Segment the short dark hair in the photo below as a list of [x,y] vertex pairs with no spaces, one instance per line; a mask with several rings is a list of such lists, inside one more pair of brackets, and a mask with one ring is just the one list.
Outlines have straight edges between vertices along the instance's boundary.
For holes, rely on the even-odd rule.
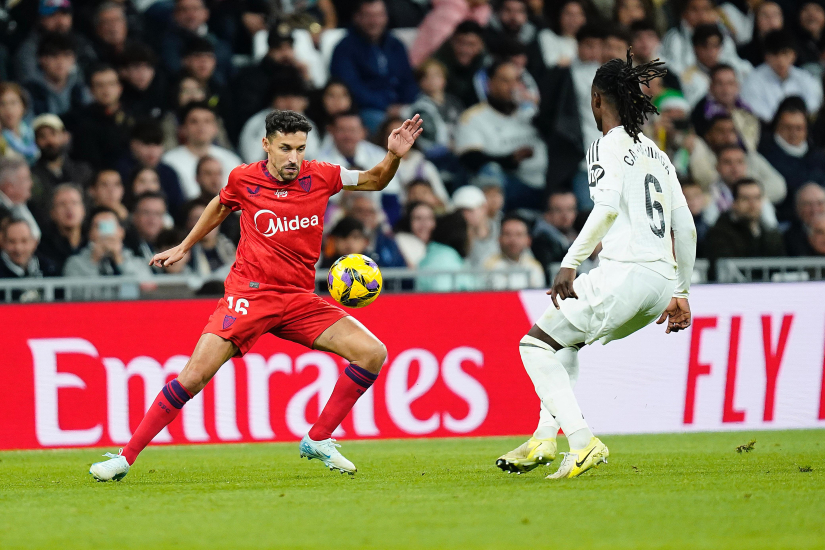
[[731,114],[726,112],[722,112],[714,115],[708,120],[705,129],[704,134],[699,137],[704,137],[718,122],[723,121],[733,121]]
[[205,38],[198,36],[194,36],[187,41],[182,52],[182,57],[186,57],[186,56],[206,53],[211,54],[215,54],[215,48],[212,42]]
[[465,20],[456,26],[452,36],[455,36],[465,34],[474,34],[483,37],[484,31],[480,24],[473,20]]
[[209,155],[205,155],[199,159],[196,168],[196,177],[199,175],[202,168],[205,163],[210,162],[220,162],[216,157]]
[[494,3],[493,7],[494,7],[495,11],[500,11],[506,3],[511,1],[519,3],[523,5],[529,10],[529,6],[526,0],[499,0]]
[[292,111],[273,110],[266,117],[265,121],[267,138],[279,132],[283,134],[289,134],[299,132],[303,132],[308,133],[312,130],[312,126],[308,119],[302,114]]
[[523,223],[529,235],[531,228],[531,223],[526,219],[522,216],[514,212],[510,212],[505,214],[502,218],[500,226],[503,230],[505,224],[514,221]]
[[157,64],[157,58],[154,52],[149,46],[142,43],[127,43],[123,51],[117,58],[117,65],[122,68],[136,65],[145,64],[155,67]]
[[14,216],[7,218],[3,219],[2,224],[0,227],[0,233],[5,237],[6,233],[11,225],[22,224],[28,227],[33,238],[34,236],[33,229],[29,221],[23,218]]
[[112,172],[118,175],[121,180],[121,184],[123,183],[120,174],[116,169],[112,168],[101,168],[96,171],[90,183],[90,187],[95,187],[98,183],[102,174]]
[[94,218],[102,214],[112,214],[117,221],[119,226],[124,227],[117,212],[113,209],[109,207],[105,206],[95,206],[89,213],[87,217],[87,233],[91,228]]
[[734,182],[731,189],[734,201],[738,199],[741,188],[745,186],[751,185],[755,185],[759,187],[762,192],[762,186],[756,179],[749,177],[744,177]]
[[360,115],[357,111],[353,110],[347,110],[335,114],[331,116],[329,124],[334,126],[340,119],[345,118],[349,118],[354,117],[360,120]]
[[52,189],[49,202],[50,210],[54,207],[54,201],[56,196],[61,193],[65,191],[73,191],[77,192],[82,202],[84,198],[84,191],[79,185],[75,183],[68,182],[59,184]]
[[765,54],[778,54],[788,50],[795,50],[796,42],[791,34],[783,29],[772,31],[766,34],[763,40],[764,50]]
[[93,66],[88,75],[88,85],[91,87],[95,76],[101,73],[112,71],[117,75],[117,72],[113,66],[108,64],[100,63]]
[[730,144],[722,146],[716,153],[717,160],[724,153],[728,151],[735,150],[739,151],[746,155],[747,154],[746,150],[741,144],[738,143],[734,144]]
[[721,43],[724,38],[722,33],[717,24],[703,24],[697,26],[694,30],[692,38],[692,43],[693,47],[706,45],[709,39],[713,37],[718,37]]
[[181,107],[179,119],[183,124],[190,114],[192,112],[196,110],[204,110],[208,111],[217,116],[214,110],[207,101],[193,101]]
[[[424,206],[434,212],[434,208],[431,204],[421,201],[413,201],[405,205],[404,214],[397,222],[393,229],[397,233],[404,232],[408,233],[412,232],[411,222],[412,214],[417,207]],[[430,186],[429,182],[425,180],[418,180],[419,183],[424,182],[429,186]]]
[[130,133],[130,140],[132,140],[147,144],[156,145],[161,145],[164,140],[163,130],[160,122],[152,120],[142,120],[135,123]]
[[71,34],[57,33],[46,33],[41,38],[37,48],[37,57],[54,56],[64,53],[69,52],[74,54],[76,50],[76,42]]
[[719,63],[710,69],[709,77],[712,81],[718,73],[724,71],[732,71],[736,75],[736,71],[733,66],[725,63]]
[[[688,8],[692,2],[696,1],[698,0],[685,0],[678,3],[677,7],[680,18]],[[707,0],[712,6],[716,7],[716,2],[713,0]]]
[[511,65],[512,63],[509,59],[497,58],[487,67],[486,72],[488,79],[493,79],[501,67],[505,65]]
[[363,236],[365,233],[365,228],[362,222],[355,218],[347,216],[338,221],[331,231],[329,235],[338,238],[347,238],[354,232],[359,231]]
[[629,27],[630,35],[635,38],[636,35],[643,32],[652,32],[656,33],[657,37],[660,37],[660,34],[656,26],[653,22],[648,19],[641,19],[643,20],[634,21]]
[[509,36],[506,36],[501,39],[496,41],[489,45],[489,50],[491,54],[500,59],[505,60],[509,60],[520,55],[526,55],[528,52],[527,46],[517,39]]
[[610,38],[617,38],[623,41],[629,45],[632,41],[632,37],[629,32],[620,26],[616,25],[617,26],[610,26],[607,30],[605,34],[605,39]]
[[151,200],[155,199],[163,201],[164,205],[168,210],[167,200],[165,194],[161,192],[157,191],[147,191],[137,196],[134,201],[133,209],[136,210],[140,203],[145,200]]
[[202,207],[206,208],[209,204],[211,200],[203,197],[197,197],[188,201],[187,201],[182,205],[180,210],[182,222],[186,223],[185,222],[189,215],[192,209],[196,207]]
[[364,5],[372,4],[380,2],[385,4],[384,0],[355,0],[352,11],[353,14],[357,14],[361,10]]
[[575,37],[577,42],[581,42],[587,39],[597,39],[601,40],[607,37],[607,31],[604,26],[595,22],[589,22],[582,26],[577,32]]
[[436,226],[431,235],[431,240],[450,247],[457,251],[462,258],[467,256],[469,249],[469,239],[467,223],[461,211],[457,211],[440,217],[436,220]]
[[178,246],[184,239],[186,235],[185,232],[178,228],[171,228],[161,231],[157,238],[156,248],[161,251]]

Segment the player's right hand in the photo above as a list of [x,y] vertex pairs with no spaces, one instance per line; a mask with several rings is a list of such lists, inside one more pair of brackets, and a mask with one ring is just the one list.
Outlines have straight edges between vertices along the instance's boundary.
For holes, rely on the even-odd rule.
[[179,245],[162,252],[155,254],[149,264],[151,266],[162,267],[169,266],[179,261],[185,257],[187,251],[182,248],[182,245]]
[[681,298],[673,297],[668,306],[656,323],[661,324],[668,320],[668,324],[666,329],[666,333],[675,332],[686,329],[691,325],[691,312],[687,298]]
[[573,287],[573,283],[576,277],[576,270],[572,268],[561,268],[557,274],[553,283],[552,289],[546,293],[551,295],[551,299],[556,309],[561,309],[557,301],[557,296],[562,300],[569,298],[579,299]]

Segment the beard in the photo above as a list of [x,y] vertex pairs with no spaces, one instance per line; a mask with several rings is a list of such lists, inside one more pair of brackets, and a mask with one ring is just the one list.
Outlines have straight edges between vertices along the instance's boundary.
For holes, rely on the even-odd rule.
[[64,144],[59,146],[47,146],[40,149],[41,156],[45,161],[50,162],[56,160],[65,154],[67,148]]
[[491,107],[500,112],[506,115],[510,115],[516,110],[517,106],[516,102],[512,100],[502,100],[495,98],[492,96],[488,96],[488,102]]
[[[299,168],[301,168],[296,164],[287,164],[282,167],[278,169],[278,174],[282,181],[292,181],[297,178],[300,172]],[[293,169],[296,171],[293,173],[286,172],[287,169]]]

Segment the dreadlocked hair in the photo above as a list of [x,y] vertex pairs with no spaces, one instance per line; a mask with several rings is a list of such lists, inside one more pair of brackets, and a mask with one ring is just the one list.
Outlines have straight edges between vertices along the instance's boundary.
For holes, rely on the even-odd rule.
[[663,67],[665,63],[656,59],[650,62],[634,67],[632,63],[632,51],[628,48],[626,61],[615,59],[607,62],[597,70],[593,83],[605,96],[609,97],[616,106],[623,126],[629,135],[637,142],[641,127],[645,122],[648,114],[654,113],[658,114],[658,110],[652,103],[650,97],[641,92],[641,84],[648,85],[653,79],[664,76],[667,72]]

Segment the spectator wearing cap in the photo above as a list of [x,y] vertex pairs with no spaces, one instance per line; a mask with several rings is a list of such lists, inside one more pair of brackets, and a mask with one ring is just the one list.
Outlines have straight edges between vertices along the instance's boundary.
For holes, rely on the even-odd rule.
[[329,269],[340,257],[351,254],[366,254],[369,241],[365,235],[364,224],[356,218],[347,216],[340,219],[331,230],[325,244],[325,252],[323,256],[319,267],[323,269]]
[[[289,110],[304,114],[309,104],[308,92],[299,82],[288,81],[274,86],[271,106],[258,112],[245,122],[240,135],[238,149],[243,160],[248,164],[266,159],[266,153],[262,147],[262,139],[266,134],[266,117],[273,109],[280,110]],[[305,154],[306,160],[313,160],[320,152],[320,141],[316,125],[311,120],[312,130],[307,135]]]
[[460,212],[466,221],[469,240],[469,246],[466,256],[469,265],[480,268],[484,266],[486,262],[498,252],[498,240],[500,232],[500,226],[489,216],[486,198],[482,190],[474,186],[465,186],[457,189],[453,196],[453,205],[456,211]]
[[103,65],[95,68],[89,75],[90,88],[93,99],[91,104],[78,110],[71,111],[65,118],[68,128],[73,135],[83,137],[73,141],[72,156],[76,159],[86,161],[95,168],[113,167],[128,148],[129,133],[133,122],[131,115],[124,110],[120,100],[123,89],[116,71],[110,66]]
[[29,203],[33,213],[40,223],[44,223],[48,219],[51,206],[51,194],[58,185],[64,183],[75,183],[84,188],[90,183],[94,173],[86,162],[72,160],[68,155],[70,136],[60,118],[53,114],[44,114],[35,118],[32,124],[36,144],[40,153],[37,162],[32,166],[31,170],[33,181],[32,196]]
[[[0,279],[12,279],[39,278],[60,275],[52,262],[36,253],[38,242],[32,233],[30,225],[24,219],[12,218],[0,232]],[[16,301],[36,301],[41,299],[40,292],[35,289],[27,290],[17,289],[12,292],[11,300]],[[0,295],[0,300],[6,299],[3,291]]]
[[476,73],[484,66],[486,58],[485,45],[483,38],[484,31],[476,21],[465,21],[458,25],[452,36],[435,54],[435,59],[443,63],[447,70],[447,82],[445,91],[458,99],[465,108],[478,103],[473,80]]
[[92,98],[77,68],[74,39],[70,34],[50,33],[42,36],[37,51],[37,59],[40,70],[25,76],[25,86],[32,100],[32,112],[36,115],[47,113],[62,115],[70,111],[79,109],[91,102]]
[[195,177],[198,160],[207,155],[214,157],[220,161],[223,167],[224,178],[223,183],[225,185],[229,174],[235,167],[242,163],[241,159],[232,151],[214,144],[219,132],[217,118],[213,110],[204,102],[193,102],[186,106],[181,117],[182,121],[181,131],[183,139],[183,144],[165,153],[161,158],[163,162],[174,168],[177,173],[184,196],[188,199],[197,198],[201,192]]
[[527,221],[520,217],[513,215],[507,215],[502,220],[499,241],[499,253],[489,258],[484,265],[485,269],[506,272],[495,274],[491,281],[493,288],[501,290],[519,290],[529,288],[540,288],[545,286],[545,275],[542,266],[535,258],[530,250],[531,238]]
[[216,61],[216,72],[223,82],[227,82],[232,74],[232,54],[230,46],[210,32],[207,25],[210,13],[203,0],[175,0],[172,18],[172,23],[163,36],[160,47],[160,56],[165,67],[169,74],[177,74],[182,67],[182,61],[183,53],[189,41],[196,37],[205,38],[213,44]]
[[259,63],[241,69],[233,81],[232,88],[235,94],[233,100],[235,107],[234,115],[237,121],[237,130],[240,131],[241,125],[261,110],[271,106],[273,88],[277,83],[292,82],[299,82],[306,85],[309,80],[309,69],[296,58],[291,27],[285,24],[277,24],[270,29],[268,37],[268,51]]
[[534,208],[543,198],[548,161],[546,145],[532,123],[529,114],[519,109],[515,101],[515,90],[519,85],[520,69],[512,63],[497,61],[488,68],[489,86],[488,102],[469,109],[463,114],[457,130],[456,151],[461,160],[477,181],[496,181],[505,191],[505,209]]
[[794,202],[797,191],[803,184],[812,181],[825,186],[825,153],[810,145],[808,137],[808,121],[804,103],[799,97],[788,97],[780,104],[773,122],[773,135],[763,140],[761,151],[767,159],[785,179],[787,183],[787,195],[777,208],[777,216],[780,221],[791,221],[794,217]]
[[353,16],[353,27],[335,48],[331,62],[331,75],[344,81],[351,92],[366,126],[370,131],[374,131],[382,121],[388,109],[412,103],[418,92],[405,46],[387,31],[388,16],[384,0],[361,0]]
[[27,203],[31,196],[31,190],[33,185],[30,170],[26,161],[19,157],[12,157],[0,159],[0,221],[8,217],[14,217],[26,220],[30,224],[35,238],[39,240],[41,236],[41,231],[38,223],[28,207]]
[[66,261],[86,246],[87,242],[83,229],[83,225],[86,212],[81,188],[77,185],[72,183],[63,183],[56,186],[51,196],[49,212],[50,221],[44,226],[45,230],[38,248],[38,253],[53,262],[58,272],[62,272]]
[[167,106],[167,82],[162,72],[157,70],[157,59],[150,47],[143,43],[128,43],[117,60],[117,70],[123,86],[123,93],[121,99],[125,110],[131,113],[138,120],[147,118],[160,119]]
[[[808,237],[812,231],[815,219],[825,216],[825,187],[813,182],[808,182],[801,187],[797,193],[795,202],[796,210],[796,215],[790,226],[784,235],[784,239],[786,250],[789,256],[813,256],[814,252]],[[819,254],[825,254],[824,250],[820,250]]]
[[785,31],[774,31],[767,34],[764,41],[765,47],[765,62],[754,70],[743,83],[742,99],[762,121],[767,123],[773,119],[777,109],[782,100],[790,96],[799,96],[804,99],[808,112],[816,112],[822,104],[823,92],[821,82],[802,69],[794,66],[796,55],[793,37]]
[[717,115],[728,114],[732,117],[736,131],[749,151],[755,150],[759,144],[761,133],[761,123],[740,97],[740,84],[741,80],[732,66],[720,63],[711,69],[709,75],[709,87],[708,92],[695,106],[691,115],[691,122],[698,135],[704,135],[712,118]]
[[15,74],[19,80],[31,78],[39,72],[38,61],[38,56],[40,41],[46,33],[56,33],[72,37],[74,44],[74,49],[79,65],[85,70],[92,66],[96,61],[96,56],[92,43],[81,34],[73,32],[73,20],[72,5],[70,0],[39,0],[39,15],[36,26],[17,50],[15,57]]
[[491,10],[488,2],[483,0],[435,0],[432,4],[432,8],[420,24],[416,38],[410,49],[410,60],[413,67],[418,67],[444,44],[454,32],[460,23],[467,20],[471,20],[482,26],[486,26],[490,20]]
[[749,62],[755,67],[760,65],[765,61],[764,57],[765,53],[764,43],[766,35],[774,31],[782,30],[784,26],[784,19],[782,10],[777,3],[770,1],[764,1],[755,5],[753,16],[753,32],[751,40],[738,48],[738,53],[741,58]]
[[27,97],[23,89],[16,83],[10,82],[8,83],[0,83],[0,127],[2,127],[2,136],[6,143],[8,148],[25,159],[29,164],[33,164],[36,160],[39,152],[34,139],[34,133],[29,123],[24,119],[28,106]]
[[162,161],[163,151],[163,132],[159,122],[150,120],[143,120],[135,124],[131,131],[129,143],[129,149],[119,160],[116,167],[123,181],[128,181],[131,174],[140,168],[150,168],[156,171],[160,182],[161,188],[167,199],[169,208],[175,214],[185,201],[178,174],[174,168]]

